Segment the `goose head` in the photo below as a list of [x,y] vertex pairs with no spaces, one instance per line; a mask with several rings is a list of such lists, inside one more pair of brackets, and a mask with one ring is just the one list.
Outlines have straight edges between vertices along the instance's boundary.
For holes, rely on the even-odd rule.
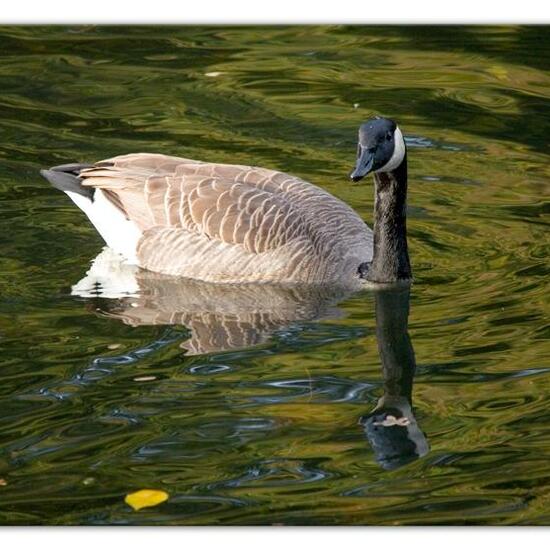
[[360,125],[356,165],[350,176],[355,183],[370,173],[393,172],[403,163],[406,153],[406,148],[402,132],[394,121],[386,118],[376,117]]
[[406,229],[407,171],[407,158],[405,142],[401,131],[395,122],[385,118],[377,117],[367,121],[360,126],[357,158],[355,168],[350,175],[352,181],[358,181],[370,173],[374,173],[375,193],[373,239],[373,254],[371,263],[362,264],[359,269],[360,276],[373,283],[411,282],[412,276],[408,252]]

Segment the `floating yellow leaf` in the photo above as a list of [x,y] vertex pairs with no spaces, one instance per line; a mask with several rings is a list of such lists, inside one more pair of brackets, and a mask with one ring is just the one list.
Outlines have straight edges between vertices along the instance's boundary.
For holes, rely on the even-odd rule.
[[168,493],[160,490],[144,489],[133,493],[128,494],[125,498],[125,502],[135,510],[137,511],[142,508],[155,506],[167,500],[169,497]]

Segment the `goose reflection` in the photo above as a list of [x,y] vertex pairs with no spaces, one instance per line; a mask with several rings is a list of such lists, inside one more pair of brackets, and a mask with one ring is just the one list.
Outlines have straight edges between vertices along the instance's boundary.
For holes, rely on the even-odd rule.
[[335,305],[355,289],[330,286],[309,286],[262,284],[240,284],[223,285],[188,279],[177,278],[142,270],[122,262],[117,254],[106,247],[95,259],[87,275],[72,288],[72,294],[88,298],[93,297],[112,298],[101,303],[100,313],[118,319],[131,326],[156,325],[183,325],[190,331],[190,337],[180,344],[190,356],[246,348],[264,343],[274,332],[295,322],[340,317],[342,312]]
[[[329,286],[289,286],[266,284],[221,285],[188,279],[175,278],[142,270],[122,262],[120,256],[106,248],[95,259],[85,277],[72,287],[72,294],[88,298],[93,297],[111,298],[101,303],[100,312],[132,326],[155,325],[184,325],[190,332],[190,337],[180,344],[189,356],[247,348],[267,341],[273,333],[296,322],[338,317],[343,314],[335,305],[359,289]],[[407,285],[374,290],[376,318],[376,333],[384,383],[384,392],[373,411],[361,419],[366,437],[373,449],[377,463],[386,470],[395,469],[425,455],[429,450],[427,440],[418,425],[412,410],[412,387],[416,367],[414,351],[408,332],[408,323],[410,290]]]
[[412,396],[413,380],[416,368],[415,354],[408,332],[408,324],[410,289],[401,287],[375,290],[376,333],[384,383],[384,392],[373,411],[361,419],[366,435],[374,451],[377,463],[387,470],[395,469],[426,455],[429,449],[427,439],[418,425],[412,409]]

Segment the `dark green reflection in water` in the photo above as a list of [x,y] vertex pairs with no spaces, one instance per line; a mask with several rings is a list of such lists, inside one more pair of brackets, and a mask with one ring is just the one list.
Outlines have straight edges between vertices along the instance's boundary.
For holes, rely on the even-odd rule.
[[[71,27],[0,28],[0,375],[0,479],[0,524],[550,524],[550,352],[548,344],[548,223],[549,27]],[[122,322],[123,301],[73,297],[69,294],[103,244],[73,204],[38,177],[38,168],[75,160],[91,161],[130,151],[162,152],[210,161],[254,164],[294,173],[321,186],[350,203],[369,224],[372,220],[372,185],[349,185],[358,123],[374,113],[397,118],[408,140],[410,169],[409,214],[410,247],[416,280],[411,292],[408,331],[418,363],[412,393],[415,420],[430,449],[419,458],[385,470],[365,422],[392,386],[381,367],[376,336],[376,293],[332,297],[311,310],[298,295],[299,316],[263,314],[260,333],[249,328],[228,350],[223,332],[208,330],[213,319],[194,320],[213,338],[206,348],[190,348],[194,338],[184,326]],[[126,492],[145,487],[165,489],[172,498],[158,507],[134,513],[122,502]]]

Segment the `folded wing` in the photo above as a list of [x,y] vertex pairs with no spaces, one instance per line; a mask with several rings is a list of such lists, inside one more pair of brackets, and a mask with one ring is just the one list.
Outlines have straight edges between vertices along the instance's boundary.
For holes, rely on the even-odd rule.
[[82,184],[102,190],[105,197],[143,232],[137,248],[137,256],[141,266],[154,271],[209,280],[257,280],[266,278],[265,272],[269,271],[273,280],[308,280],[311,275],[300,269],[318,252],[308,217],[296,206],[298,197],[310,201],[319,195],[326,200],[330,195],[306,182],[280,172],[245,166],[212,164],[155,154],[135,154],[109,159],[81,172]]

